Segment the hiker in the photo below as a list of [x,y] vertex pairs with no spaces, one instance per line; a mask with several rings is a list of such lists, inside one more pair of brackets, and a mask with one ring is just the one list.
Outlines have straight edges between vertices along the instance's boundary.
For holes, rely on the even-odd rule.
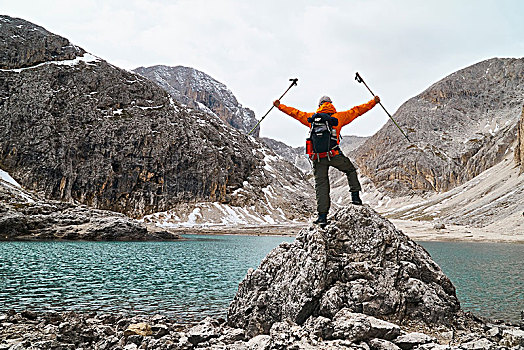
[[[330,187],[328,175],[329,166],[332,166],[346,174],[352,199],[352,204],[358,205],[362,205],[359,193],[361,186],[358,179],[356,169],[350,160],[341,151],[339,146],[341,128],[354,120],[354,119],[372,109],[376,104],[380,102],[380,98],[376,95],[373,100],[343,112],[337,112],[331,100],[328,96],[322,96],[319,101],[319,106],[316,113],[307,113],[285,105],[281,104],[279,100],[275,100],[273,105],[283,112],[296,119],[303,124],[311,128],[311,133],[306,146],[308,154],[313,163],[318,217],[314,223],[324,227],[327,223],[327,216],[330,206]],[[315,138],[315,135],[320,135],[321,131],[317,132],[316,130],[324,130],[324,134],[329,135],[323,137],[328,139],[329,149],[314,150],[314,148],[323,142],[321,136]],[[326,133],[325,128],[330,129]]]

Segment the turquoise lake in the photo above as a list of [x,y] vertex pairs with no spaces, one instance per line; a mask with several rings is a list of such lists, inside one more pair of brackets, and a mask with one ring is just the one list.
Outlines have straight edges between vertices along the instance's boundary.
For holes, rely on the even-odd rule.
[[[256,268],[268,252],[283,241],[293,242],[293,237],[223,235],[217,236],[188,235],[186,240],[171,242],[0,242],[0,307],[2,311],[13,309],[18,311],[28,308],[41,311],[56,310],[101,311],[122,312],[134,314],[167,314],[183,322],[191,322],[209,316],[225,317],[227,308],[235,294],[239,283],[249,268]],[[452,242],[421,242],[454,283],[463,308],[482,316],[515,321],[520,320],[520,310],[524,310],[524,245],[513,244],[460,243]]]

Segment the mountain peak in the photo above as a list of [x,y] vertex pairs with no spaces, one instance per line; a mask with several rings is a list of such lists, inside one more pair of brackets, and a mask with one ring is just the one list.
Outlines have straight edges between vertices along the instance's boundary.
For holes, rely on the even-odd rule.
[[[149,79],[164,89],[177,101],[192,108],[214,115],[229,125],[245,133],[249,132],[257,123],[254,112],[251,110],[242,106],[227,86],[203,72],[193,68],[181,66],[177,66],[173,67],[161,65],[147,67],[139,67],[133,71]],[[252,135],[256,136],[260,133],[258,127]]]
[[470,66],[453,73],[432,85],[420,94],[412,98],[402,105],[394,115],[395,119],[403,129],[407,131],[412,142],[408,144],[402,135],[390,121],[357,150],[357,163],[362,173],[372,179],[376,186],[391,195],[396,196],[428,191],[445,192],[471,179],[501,161],[515,140],[516,125],[521,111],[524,92],[524,59],[494,58]]

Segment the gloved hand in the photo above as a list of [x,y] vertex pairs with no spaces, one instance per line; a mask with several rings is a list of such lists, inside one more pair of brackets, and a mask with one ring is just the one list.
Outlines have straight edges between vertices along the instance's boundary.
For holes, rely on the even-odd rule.
[[380,100],[379,96],[375,96],[374,99],[377,104],[378,102],[379,104]]
[[278,108],[280,104],[280,101],[279,100],[275,100],[273,103],[274,106]]

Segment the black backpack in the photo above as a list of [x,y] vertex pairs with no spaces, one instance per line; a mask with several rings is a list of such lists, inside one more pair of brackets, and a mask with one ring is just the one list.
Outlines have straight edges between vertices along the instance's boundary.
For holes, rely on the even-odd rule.
[[310,155],[324,153],[334,150],[338,147],[336,131],[333,127],[338,125],[338,119],[332,116],[332,114],[322,113],[316,113],[306,120],[311,124],[310,136],[306,143],[306,153]]

